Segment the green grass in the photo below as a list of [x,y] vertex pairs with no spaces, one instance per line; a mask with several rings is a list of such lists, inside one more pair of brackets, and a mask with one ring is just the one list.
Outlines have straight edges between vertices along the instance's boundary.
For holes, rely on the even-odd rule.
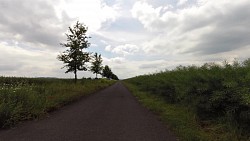
[[211,123],[208,121],[204,121],[203,126],[197,118],[197,115],[187,107],[181,105],[175,104],[171,104],[166,102],[163,97],[139,90],[137,86],[126,82],[123,82],[131,92],[143,106],[155,113],[176,135],[180,141],[238,141],[242,140],[248,141],[249,139],[243,136],[239,137],[236,132],[225,124],[217,123]]
[[139,91],[137,87],[134,85],[125,82],[125,84],[131,92],[138,100],[141,104],[158,115],[161,120],[174,132],[181,141],[205,141],[210,140],[210,136],[204,131],[200,129],[202,128],[197,124],[195,114],[190,111],[186,107],[178,105],[170,104],[166,103],[161,97],[145,92]]
[[54,110],[62,106],[78,99],[84,96],[89,95],[99,90],[109,86],[116,81],[112,81],[103,79],[97,80],[79,80],[77,84],[74,84],[72,80],[64,79],[35,78],[27,78],[5,77],[0,77],[0,127],[4,128],[8,127],[13,126],[21,121],[43,117],[45,115],[50,111]]
[[173,70],[169,71],[168,70],[153,74],[139,76],[125,80],[125,82],[136,89],[134,93],[139,93],[135,94],[144,105],[153,111],[160,114],[164,121],[169,121],[175,132],[184,140],[195,140],[240,141],[246,141],[250,140],[250,59],[240,63],[236,61],[231,64],[224,62],[224,65],[220,65],[212,63],[208,63],[201,66],[180,66]]

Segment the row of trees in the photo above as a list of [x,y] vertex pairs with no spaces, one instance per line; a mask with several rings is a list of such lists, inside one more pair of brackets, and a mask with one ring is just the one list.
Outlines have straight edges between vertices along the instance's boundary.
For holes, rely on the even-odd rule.
[[95,75],[96,73],[96,79],[98,74],[102,75],[102,77],[105,77],[109,79],[119,80],[117,76],[112,72],[108,65],[105,65],[105,67],[102,66],[102,59],[100,53],[99,56],[96,52],[93,57],[93,61],[90,63],[92,64],[90,68],[90,72],[91,70]]
[[[88,43],[88,38],[91,38],[85,35],[88,29],[85,25],[82,24],[77,21],[75,25],[73,27],[69,27],[69,33],[66,34],[67,38],[67,42],[65,43],[61,43],[62,46],[68,48],[57,57],[59,61],[61,61],[66,65],[62,68],[67,68],[67,70],[65,73],[73,72],[75,76],[75,83],[77,80],[77,71],[87,71],[89,70],[95,74],[96,74],[96,79],[98,74],[102,75],[102,76],[110,79],[114,79],[118,80],[118,78],[111,70],[107,65],[104,68],[102,65],[102,60],[100,53],[99,56],[96,52],[93,56],[90,52],[85,51],[90,45],[89,41]],[[89,68],[87,64],[90,62],[92,64]]]

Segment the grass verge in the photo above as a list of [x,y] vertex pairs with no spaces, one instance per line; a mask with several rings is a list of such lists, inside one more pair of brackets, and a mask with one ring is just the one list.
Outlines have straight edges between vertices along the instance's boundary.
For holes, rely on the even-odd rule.
[[84,96],[89,95],[99,90],[107,87],[115,83],[115,81],[101,79],[99,80],[82,80],[75,84],[70,80],[58,79],[53,79],[15,78],[16,77],[7,78],[1,77],[0,86],[0,128],[6,128],[11,127],[20,122],[20,121],[34,119],[42,117],[48,112],[59,108],[63,106]]
[[213,140],[213,136],[210,134],[201,129],[200,125],[197,123],[195,114],[192,112],[188,110],[188,108],[179,105],[169,104],[164,101],[161,97],[137,90],[139,89],[134,85],[124,82],[126,83],[124,83],[131,92],[138,100],[141,104],[158,115],[159,115],[160,119],[174,132],[181,141],[204,141]]

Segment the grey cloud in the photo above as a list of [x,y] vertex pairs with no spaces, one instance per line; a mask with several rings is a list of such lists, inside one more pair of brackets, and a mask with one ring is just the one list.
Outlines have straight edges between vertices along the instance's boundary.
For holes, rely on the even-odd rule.
[[[226,52],[236,50],[245,47],[250,44],[250,31],[249,27],[250,23],[250,8],[250,1],[235,1],[231,2],[225,1],[209,1],[206,5],[194,7],[188,7],[185,9],[177,9],[178,12],[174,11],[168,11],[152,18],[152,13],[157,13],[157,8],[151,9],[151,13],[144,11],[138,7],[135,7],[134,12],[137,12],[135,16],[145,27],[152,30],[161,31],[162,34],[159,34],[155,37],[148,41],[144,45],[144,50],[149,53],[153,51],[157,54],[197,54],[201,55],[208,54],[214,54]],[[144,20],[146,19],[154,19],[152,20]]]
[[245,30],[243,31],[232,28],[230,29],[214,29],[217,31],[205,35],[201,38],[203,39],[200,43],[190,50],[188,51],[191,52],[197,52],[203,54],[214,54],[218,53],[231,51],[236,49],[244,47],[250,44],[250,40],[249,39],[250,35],[250,31]]
[[143,64],[138,67],[141,69],[154,69],[158,67],[160,65],[158,64]]
[[[65,26],[61,20],[57,18],[56,13],[52,5],[45,1],[37,0],[39,1],[27,0],[3,0],[0,4],[0,29],[2,32],[0,35],[3,40],[9,39],[20,40],[28,42],[42,44],[52,46],[58,46],[59,43],[62,37],[61,33],[62,33],[66,30]],[[62,16],[65,17],[67,16]]]
[[[1,54],[2,53],[0,57],[1,62],[0,63],[0,70],[1,74],[4,74],[4,72],[8,72],[6,74],[10,73],[11,71],[12,73],[18,70],[24,66],[25,64],[26,63],[22,62],[22,59],[18,58],[14,58],[16,57],[9,52],[4,51],[6,50],[1,50]],[[24,57],[23,55],[22,57]]]
[[14,64],[10,63],[8,64],[0,64],[0,72],[6,72],[11,71],[18,70],[18,68],[19,68],[23,65],[21,64]]
[[214,20],[216,23],[213,30],[212,31],[201,36],[200,41],[195,47],[188,51],[191,52],[197,52],[203,54],[214,54],[218,53],[231,51],[234,50],[250,45],[250,28],[249,30],[250,19],[248,15],[250,15],[250,3],[245,3],[233,8],[229,7],[228,11],[223,15]]
[[145,30],[142,28],[142,24],[137,20],[133,18],[126,18],[120,17],[122,18],[119,18],[114,22],[111,23],[108,28],[109,31],[121,31],[134,32],[134,33],[138,32],[142,32]]
[[145,63],[139,66],[140,69],[150,69],[155,70],[159,69],[160,70],[165,69],[168,63],[166,61],[160,60],[155,60],[157,61],[152,61],[148,63]]

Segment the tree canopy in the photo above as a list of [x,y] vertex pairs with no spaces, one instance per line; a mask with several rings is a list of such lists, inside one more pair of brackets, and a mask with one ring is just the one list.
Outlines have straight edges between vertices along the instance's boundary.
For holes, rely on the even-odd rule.
[[62,46],[67,48],[66,51],[65,51],[59,55],[58,56],[58,60],[63,62],[66,65],[62,68],[67,68],[67,71],[64,73],[73,72],[75,75],[75,83],[77,80],[77,71],[87,71],[87,68],[86,63],[89,62],[90,58],[90,53],[83,50],[90,46],[90,43],[88,42],[88,38],[86,35],[86,33],[88,29],[85,25],[82,24],[77,21],[75,25],[73,27],[69,27],[69,30],[67,34],[66,32],[67,42],[65,43],[61,43]]
[[[61,53],[57,56],[57,59],[65,64],[63,68],[67,68],[66,72],[65,73],[73,72],[75,76],[75,84],[77,81],[77,72],[80,71],[86,71],[88,70],[96,74],[96,79],[98,74],[100,74],[104,77],[108,78],[109,79],[113,79],[118,80],[118,78],[111,70],[107,64],[103,69],[101,54],[94,53],[93,57],[91,53],[86,51],[86,50],[90,45],[89,41],[88,43],[88,38],[91,38],[85,35],[88,29],[86,25],[84,25],[78,21],[77,21],[75,25],[73,27],[69,27],[68,29],[68,33],[66,33],[67,41],[66,43],[61,43],[59,44],[67,49]],[[91,61],[91,65],[90,68],[87,64]]]
[[103,73],[102,73],[104,77],[108,78],[109,79],[119,80],[117,76],[112,72],[108,65],[105,65],[104,70],[103,68]]
[[95,75],[96,73],[96,77],[97,79],[97,74],[101,74],[102,72],[103,67],[102,66],[102,61],[101,54],[98,55],[96,52],[93,57],[93,61],[90,63],[92,64],[90,68],[90,72],[91,70]]

